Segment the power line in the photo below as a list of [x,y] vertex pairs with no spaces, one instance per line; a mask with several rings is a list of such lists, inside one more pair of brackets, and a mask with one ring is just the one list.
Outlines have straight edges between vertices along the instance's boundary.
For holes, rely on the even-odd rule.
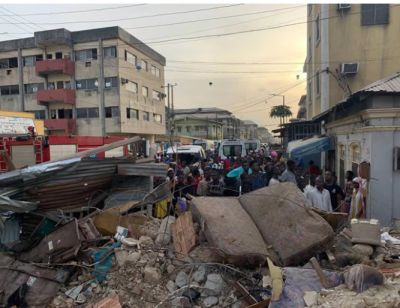
[[[156,17],[176,15],[185,14],[204,11],[208,11],[240,6],[244,4],[232,4],[230,5],[219,6],[208,8],[198,9],[194,10],[182,11],[166,13],[161,13],[157,14],[140,16],[124,18],[105,20],[97,20],[75,21],[54,22],[34,23],[36,25],[48,25],[71,24],[83,24],[92,23],[115,22],[127,20],[135,20],[139,19]],[[16,23],[19,24],[25,24],[23,23]],[[0,23],[1,24],[6,24],[4,23]]]
[[[19,20],[13,17],[10,17],[12,16],[16,16],[22,20],[29,22],[29,24],[34,24],[31,21],[26,18],[25,18],[21,16],[20,16],[11,10],[6,8],[7,7],[1,6],[1,9],[8,12],[12,14],[11,16],[9,17],[11,18],[18,21]],[[45,30],[45,28],[39,25],[36,25],[36,27],[40,29]],[[29,30],[29,27],[28,28]]]
[[[20,16],[35,16],[54,15],[60,15],[67,14],[82,13],[98,11],[113,10],[123,8],[134,7],[148,5],[146,4],[135,4],[133,5],[127,5],[115,7],[105,8],[89,9],[85,10],[65,11],[48,12],[38,13],[18,14]],[[11,15],[0,15],[1,16],[13,16]]]
[[125,29],[138,29],[151,28],[169,26],[185,24],[190,23],[200,22],[214,20],[218,20],[231,18],[240,17],[246,16],[263,14],[278,11],[295,9],[297,8],[304,7],[304,5],[300,5],[298,6],[269,10],[259,11],[255,12],[247,13],[232,15],[216,17],[202,19],[192,20],[180,22],[169,23],[163,24],[149,25],[134,27],[128,27]]

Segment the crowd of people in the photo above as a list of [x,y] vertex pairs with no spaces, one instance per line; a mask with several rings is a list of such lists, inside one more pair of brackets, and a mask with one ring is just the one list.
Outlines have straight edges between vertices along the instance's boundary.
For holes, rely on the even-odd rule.
[[170,182],[175,201],[188,195],[197,196],[238,196],[266,186],[271,186],[283,182],[291,182],[297,185],[314,208],[329,212],[343,212],[348,213],[350,218],[365,217],[365,188],[362,179],[354,176],[353,171],[347,171],[345,187],[338,186],[336,174],[327,169],[324,173],[311,160],[305,170],[298,167],[294,160],[285,160],[280,152],[274,151],[268,152],[263,149],[259,151],[254,151],[243,157],[233,157],[220,161],[210,153],[207,159],[188,162],[184,160],[179,160],[175,162],[168,158],[169,168],[165,180]]

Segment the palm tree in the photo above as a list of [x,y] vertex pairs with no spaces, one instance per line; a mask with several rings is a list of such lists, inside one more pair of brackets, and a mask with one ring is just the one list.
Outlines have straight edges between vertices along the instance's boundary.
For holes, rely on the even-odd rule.
[[292,113],[289,106],[285,105],[278,105],[272,107],[270,113],[270,117],[273,118],[279,118],[280,120],[280,125],[282,125],[285,119],[285,117],[291,117],[292,115]]

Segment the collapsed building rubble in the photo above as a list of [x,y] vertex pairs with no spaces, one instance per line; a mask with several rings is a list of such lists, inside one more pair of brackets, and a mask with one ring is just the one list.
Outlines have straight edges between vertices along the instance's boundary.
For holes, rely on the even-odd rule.
[[[128,139],[68,159],[12,171],[0,176],[1,189],[0,206],[1,211],[0,306],[53,307],[156,307],[336,307],[351,307],[352,298],[361,307],[395,307],[399,305],[400,265],[399,233],[387,228],[382,231],[377,221],[354,221],[346,226],[342,216],[319,212],[309,208],[307,201],[294,185],[288,183],[278,184],[236,197],[194,197],[175,211],[172,207],[162,219],[153,217],[152,210],[159,201],[171,199],[171,190],[168,181],[151,190],[151,177],[165,175],[167,165],[118,158],[100,159],[89,156],[114,147],[135,142],[136,139]],[[376,296],[380,291],[387,296]]]

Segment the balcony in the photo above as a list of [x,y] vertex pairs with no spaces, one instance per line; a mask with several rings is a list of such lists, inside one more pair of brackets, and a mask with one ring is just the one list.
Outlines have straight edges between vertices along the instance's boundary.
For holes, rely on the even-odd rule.
[[56,89],[52,90],[39,90],[37,93],[37,101],[40,103],[50,103],[55,102],[69,104],[74,105],[75,103],[75,90],[67,89]]
[[75,72],[75,66],[74,62],[69,59],[56,59],[52,60],[49,60],[37,61],[35,66],[36,74],[40,76],[43,76],[51,74],[64,74],[72,76]]
[[76,130],[76,119],[45,119],[44,122],[45,127],[50,131],[60,131],[65,134],[75,134]]

